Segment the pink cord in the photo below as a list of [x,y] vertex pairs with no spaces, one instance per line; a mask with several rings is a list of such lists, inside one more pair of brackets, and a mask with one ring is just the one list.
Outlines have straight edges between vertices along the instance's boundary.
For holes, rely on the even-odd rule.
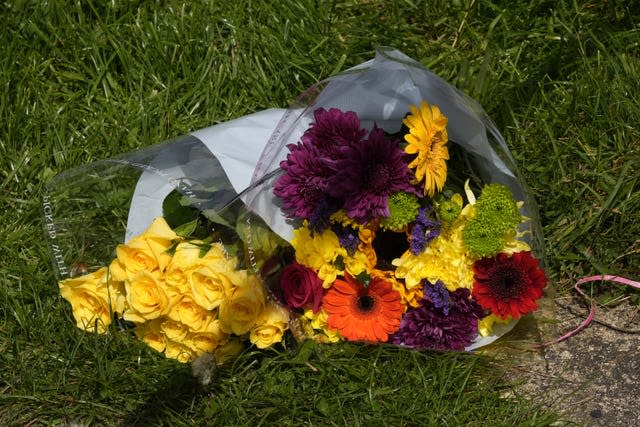
[[[577,281],[574,287],[577,292],[586,299],[588,299],[587,295],[582,290],[579,286],[583,284],[596,281],[610,281],[634,287],[640,289],[640,282],[634,281],[623,277],[611,275],[599,275],[595,276],[591,276],[583,278]],[[550,342],[535,347],[542,348],[558,343],[575,335],[584,329],[590,324],[594,317],[596,309],[596,304],[592,300],[589,314],[585,320],[577,327],[573,330]]]

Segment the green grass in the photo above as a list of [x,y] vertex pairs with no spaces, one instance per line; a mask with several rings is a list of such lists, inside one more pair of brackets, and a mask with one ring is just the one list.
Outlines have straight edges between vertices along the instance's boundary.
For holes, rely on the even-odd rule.
[[95,337],[75,329],[68,304],[59,297],[42,227],[41,198],[45,184],[55,173],[136,149],[265,108],[288,106],[304,88],[331,74],[371,58],[376,46],[387,45],[400,49],[482,103],[506,139],[540,205],[549,276],[561,292],[578,276],[606,272],[633,276],[640,261],[639,219],[640,119],[640,5],[636,2],[514,0],[510,1],[262,1],[53,2],[12,1],[0,3],[0,240],[0,425],[62,425],[73,420],[100,425],[487,425],[549,425],[557,416],[520,397],[489,356],[411,352],[393,348],[346,345],[323,347],[311,346],[279,353],[246,353],[233,366],[218,371],[211,388],[201,388],[190,375],[189,367],[163,358],[122,332]]

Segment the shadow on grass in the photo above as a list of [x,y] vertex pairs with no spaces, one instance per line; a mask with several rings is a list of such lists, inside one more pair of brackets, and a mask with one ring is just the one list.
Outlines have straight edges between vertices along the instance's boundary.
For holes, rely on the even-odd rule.
[[122,426],[137,426],[164,425],[168,424],[179,425],[177,421],[189,413],[191,408],[198,399],[204,398],[206,394],[196,378],[191,375],[188,364],[172,372],[163,384],[159,384],[157,390],[149,395],[146,400],[122,420]]

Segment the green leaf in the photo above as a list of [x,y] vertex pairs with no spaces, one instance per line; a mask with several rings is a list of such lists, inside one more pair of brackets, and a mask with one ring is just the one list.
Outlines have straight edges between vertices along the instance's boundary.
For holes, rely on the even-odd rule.
[[182,196],[178,191],[174,190],[163,200],[163,216],[170,227],[174,230],[187,223],[197,220],[199,213],[197,209],[187,206],[185,206],[180,203]]
[[192,221],[190,221],[174,228],[174,232],[178,235],[185,238],[192,236],[193,234],[196,230],[199,222],[197,218]]

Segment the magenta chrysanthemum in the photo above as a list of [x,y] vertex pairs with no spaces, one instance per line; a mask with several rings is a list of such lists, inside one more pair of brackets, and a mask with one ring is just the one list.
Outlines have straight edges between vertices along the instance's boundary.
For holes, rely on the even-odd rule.
[[344,201],[344,209],[347,215],[359,222],[364,223],[378,217],[389,217],[389,211],[387,202],[389,195],[395,192],[402,191],[415,193],[415,189],[410,184],[410,171],[407,166],[404,153],[397,142],[386,139],[383,130],[374,126],[367,139],[358,144],[344,147],[341,152],[343,158],[336,160],[336,172],[330,181],[328,190],[332,196]]
[[282,161],[280,165],[285,172],[276,182],[274,186],[274,194],[283,200],[283,208],[291,218],[307,219],[311,218],[319,206],[326,205],[328,180],[334,173],[329,166],[330,162],[322,158],[317,148],[308,144],[299,143],[289,145],[289,153],[286,160]]
[[314,122],[301,138],[303,144],[310,144],[318,148],[322,155],[332,159],[339,158],[341,147],[359,144],[366,134],[366,130],[360,128],[360,122],[356,113],[350,111],[344,112],[336,108],[332,108],[327,111],[323,108],[318,108],[314,113]]

